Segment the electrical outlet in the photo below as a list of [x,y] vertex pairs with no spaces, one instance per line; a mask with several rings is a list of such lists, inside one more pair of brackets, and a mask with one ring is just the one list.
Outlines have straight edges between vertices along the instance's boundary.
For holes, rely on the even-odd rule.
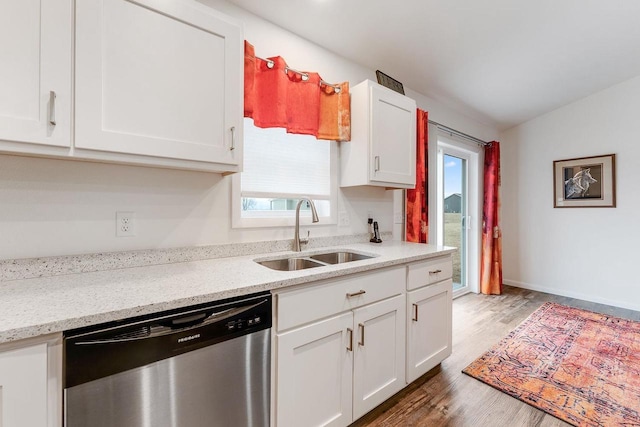
[[394,215],[394,223],[397,224],[402,224],[404,221],[404,217],[402,212],[395,212]]
[[130,237],[135,236],[135,212],[116,212],[116,237]]
[[349,213],[346,211],[340,211],[339,214],[338,222],[338,226],[340,226],[345,227],[350,225],[350,220]]

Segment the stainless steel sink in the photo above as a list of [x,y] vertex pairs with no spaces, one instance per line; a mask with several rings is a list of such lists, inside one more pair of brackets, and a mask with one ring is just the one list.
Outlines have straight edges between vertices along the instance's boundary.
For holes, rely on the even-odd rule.
[[327,264],[319,263],[308,258],[286,258],[284,259],[269,260],[261,261],[256,261],[260,264],[264,266],[275,270],[286,271],[292,271],[323,266]]
[[344,252],[332,252],[319,254],[310,256],[311,259],[325,263],[330,264],[338,264],[355,261],[373,258],[373,256],[365,255],[363,254],[345,251]]
[[289,258],[255,261],[260,264],[271,269],[283,271],[292,271],[344,263],[373,258],[375,256],[346,251],[335,251],[311,255],[307,257],[303,257],[297,256]]

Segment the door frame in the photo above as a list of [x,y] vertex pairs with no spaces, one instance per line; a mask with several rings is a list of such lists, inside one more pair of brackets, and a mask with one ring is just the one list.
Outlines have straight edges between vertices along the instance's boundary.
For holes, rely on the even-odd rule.
[[436,196],[435,200],[429,204],[429,217],[435,220],[430,224],[429,243],[437,244],[441,226],[438,220],[438,197],[442,195],[442,190],[438,189],[441,182],[438,165],[439,150],[445,147],[453,152],[462,153],[467,157],[467,189],[468,195],[467,216],[471,217],[467,222],[468,229],[466,272],[466,280],[467,286],[453,293],[454,298],[469,292],[479,293],[481,240],[483,176],[481,172],[481,167],[484,157],[484,150],[479,144],[473,143],[442,130],[433,125],[429,125],[429,140],[436,142],[429,145],[429,169],[437,173],[430,175],[436,179],[429,179],[429,194]]

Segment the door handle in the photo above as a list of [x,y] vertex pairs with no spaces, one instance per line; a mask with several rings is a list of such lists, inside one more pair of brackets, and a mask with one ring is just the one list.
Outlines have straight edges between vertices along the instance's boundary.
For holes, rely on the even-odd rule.
[[353,330],[349,328],[347,328],[347,332],[349,335],[349,343],[347,347],[348,352],[349,351],[353,351]]
[[366,291],[364,290],[360,290],[357,292],[352,293],[348,293],[345,295],[349,298],[350,298],[362,295],[366,293]]
[[360,330],[360,339],[358,343],[359,346],[364,346],[365,344],[365,328],[364,324],[360,323],[358,326]]
[[413,321],[417,322],[418,320],[418,305],[416,304],[412,304],[412,305],[414,309],[414,316],[412,318]]
[[56,126],[55,110],[56,92],[54,91],[50,91],[49,104],[49,124],[53,126]]
[[230,149],[232,152],[235,148],[235,126],[233,126],[230,128],[231,134],[231,144]]

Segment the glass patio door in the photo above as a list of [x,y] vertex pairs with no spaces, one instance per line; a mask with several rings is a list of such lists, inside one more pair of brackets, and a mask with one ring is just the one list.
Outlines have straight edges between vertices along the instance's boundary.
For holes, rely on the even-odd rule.
[[453,286],[454,294],[466,292],[469,288],[468,278],[469,240],[470,217],[469,212],[469,179],[468,166],[470,158],[468,153],[450,146],[438,144],[438,205],[437,209],[438,217],[438,233],[437,244],[455,247],[459,250],[453,254]]

